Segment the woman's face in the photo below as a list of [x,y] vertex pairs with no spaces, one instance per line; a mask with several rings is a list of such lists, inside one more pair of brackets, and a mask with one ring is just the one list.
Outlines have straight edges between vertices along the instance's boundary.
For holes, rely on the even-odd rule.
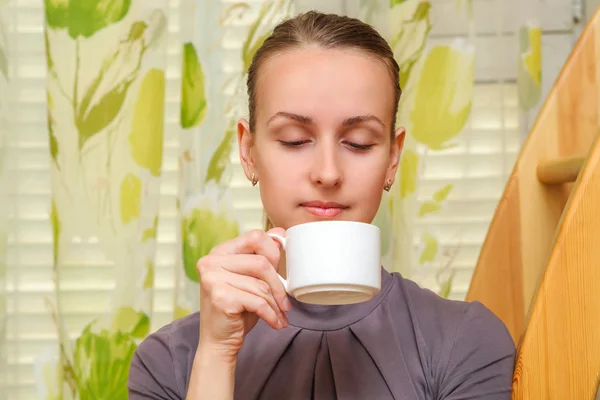
[[393,140],[390,135],[394,106],[394,90],[388,70],[382,61],[355,50],[336,50],[308,47],[278,54],[262,65],[256,87],[255,132],[250,132],[247,120],[239,120],[238,135],[241,161],[249,180],[254,172],[259,182],[261,198],[267,214],[274,225],[286,229],[297,224],[322,220],[347,220],[371,223],[377,213],[386,179],[394,180],[404,137],[404,129],[395,130]]

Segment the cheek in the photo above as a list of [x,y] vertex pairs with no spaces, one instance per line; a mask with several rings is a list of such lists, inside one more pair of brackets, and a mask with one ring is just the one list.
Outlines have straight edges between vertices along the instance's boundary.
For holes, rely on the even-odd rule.
[[260,152],[255,156],[256,168],[262,182],[268,183],[270,185],[284,185],[286,182],[286,177],[290,177],[297,173],[298,166],[298,162],[287,157],[286,157],[285,153],[275,148],[268,148],[264,145]]
[[297,188],[301,187],[301,173],[296,162],[291,162],[288,160],[278,160],[269,153],[269,158],[264,160],[256,168],[259,173],[260,179],[259,187],[262,204],[274,225],[286,229],[291,226],[290,211],[290,206],[294,205],[298,198],[299,193]]
[[381,201],[384,193],[382,179],[375,179],[375,175],[371,177],[374,178],[362,183],[362,190],[358,192],[358,197],[355,199],[360,206],[358,218],[363,222],[368,223],[372,223],[381,205]]
[[293,182],[298,180],[297,179],[294,174],[294,168],[288,167],[283,168],[281,167],[266,167],[261,170],[260,177],[261,188],[274,191],[283,191],[294,186]]
[[357,160],[355,159],[350,169],[351,173],[348,177],[348,184],[354,188],[360,187],[362,190],[352,190],[358,203],[363,204],[364,212],[371,213],[376,212],[379,207],[388,166],[386,157],[382,154],[371,159]]
[[347,158],[344,162],[345,168],[354,181],[359,181],[363,184],[367,185],[371,184],[375,185],[384,180],[388,169],[389,159],[389,152],[383,149],[379,149],[368,155],[358,155],[350,153],[347,154]]
[[289,158],[282,151],[269,151],[265,146],[261,149],[264,150],[262,154],[258,154],[255,160],[256,164],[256,168],[260,182],[260,192],[264,203],[278,203],[287,199],[295,193],[296,193],[303,175],[302,166],[303,164]]
[[382,178],[376,176],[372,174],[367,177],[367,178],[357,182],[356,186],[361,188],[361,190],[356,192],[359,202],[369,208],[375,207],[379,207],[380,197],[381,193],[382,195],[383,189]]

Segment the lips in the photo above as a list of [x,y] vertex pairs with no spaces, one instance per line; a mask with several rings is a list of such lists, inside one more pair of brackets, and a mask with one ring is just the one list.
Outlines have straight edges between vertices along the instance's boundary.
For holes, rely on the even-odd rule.
[[333,202],[311,201],[300,204],[305,210],[314,215],[318,217],[325,218],[332,218],[340,215],[347,206],[337,203]]

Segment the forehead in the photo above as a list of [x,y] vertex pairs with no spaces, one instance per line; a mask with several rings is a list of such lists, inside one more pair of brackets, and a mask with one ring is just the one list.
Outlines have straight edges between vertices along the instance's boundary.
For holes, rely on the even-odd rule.
[[386,64],[381,60],[362,51],[350,49],[325,49],[314,47],[307,47],[283,52],[272,57],[262,66],[256,88],[256,116],[259,123],[264,122],[273,114],[280,111],[291,112],[312,117],[318,123],[333,123],[352,116],[372,114],[380,118],[387,124],[391,122],[394,98],[393,82]]

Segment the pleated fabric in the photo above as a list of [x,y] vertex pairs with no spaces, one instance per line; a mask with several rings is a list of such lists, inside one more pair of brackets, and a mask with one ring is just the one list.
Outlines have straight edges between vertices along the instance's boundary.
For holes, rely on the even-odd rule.
[[[373,299],[359,304],[338,306],[321,306],[301,303],[290,297],[293,308],[287,314],[291,326],[279,331],[274,330],[261,320],[248,334],[238,355],[235,378],[234,400],[259,400],[402,399],[462,400],[471,399],[510,400],[515,351],[515,346],[505,325],[479,302],[468,303],[446,300],[395,273],[390,274],[382,268],[382,290]],[[200,317],[197,313],[169,324],[150,336],[138,347],[132,361],[128,384],[130,400],[155,399],[185,400],[198,342]]]

